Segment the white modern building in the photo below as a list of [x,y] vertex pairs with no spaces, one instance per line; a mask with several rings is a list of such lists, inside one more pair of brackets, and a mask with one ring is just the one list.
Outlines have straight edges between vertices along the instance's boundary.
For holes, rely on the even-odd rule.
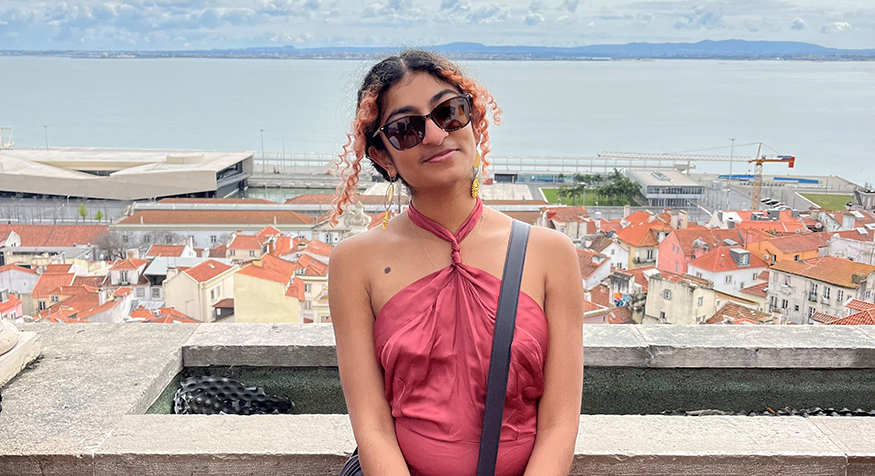
[[697,207],[700,199],[704,197],[704,187],[681,173],[674,171],[629,170],[626,175],[641,186],[641,194],[645,197],[647,206],[656,207],[675,207],[680,208]]

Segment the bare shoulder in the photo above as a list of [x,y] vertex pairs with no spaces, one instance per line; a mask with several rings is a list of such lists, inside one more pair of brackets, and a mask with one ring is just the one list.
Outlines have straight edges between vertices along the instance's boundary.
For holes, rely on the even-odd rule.
[[576,247],[569,237],[559,231],[540,226],[532,226],[530,234],[528,251],[542,258],[550,258],[553,260],[576,256]]

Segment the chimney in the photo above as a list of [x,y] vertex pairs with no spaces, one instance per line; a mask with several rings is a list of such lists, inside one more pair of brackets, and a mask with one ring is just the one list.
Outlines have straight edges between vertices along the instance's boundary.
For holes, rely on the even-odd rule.
[[671,210],[670,213],[671,218],[670,219],[670,226],[675,229],[678,229],[679,221],[679,215],[677,211]]
[[652,223],[655,220],[656,216],[654,213],[650,212],[648,218],[648,223]]
[[208,258],[210,255],[210,251],[208,248],[204,248],[201,252],[201,257],[206,258]]
[[184,245],[185,245],[193,249],[194,249],[194,237],[192,236],[187,236],[184,240]]
[[728,222],[727,220],[727,228],[730,229],[734,229],[736,224],[737,223],[733,220],[729,220]]
[[842,226],[841,230],[845,231],[855,229],[856,219],[851,213],[844,213],[842,217]]
[[624,219],[628,217],[631,213],[631,209],[630,205],[624,205],[623,210],[623,217]]
[[125,252],[125,258],[128,259],[139,259],[139,249],[133,248],[131,249],[126,249]]
[[601,223],[602,213],[600,212],[596,212],[594,216],[595,218],[596,231],[599,232],[601,231]]
[[178,274],[178,268],[174,267],[169,267],[167,268],[165,281],[170,279],[174,277]]
[[686,229],[688,226],[689,219],[689,215],[687,211],[683,210],[682,209],[679,213],[680,220],[679,221],[680,229]]

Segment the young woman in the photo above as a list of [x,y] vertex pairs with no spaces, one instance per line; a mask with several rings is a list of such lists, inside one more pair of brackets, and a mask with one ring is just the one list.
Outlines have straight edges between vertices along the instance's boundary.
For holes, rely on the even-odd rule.
[[[422,51],[407,51],[376,64],[366,76],[359,92],[353,131],[341,157],[348,166],[332,220],[353,200],[363,159],[369,158],[377,170],[393,184],[402,181],[410,190],[411,204],[407,211],[369,231],[340,242],[331,254],[329,274],[330,308],[335,332],[340,375],[364,475],[475,475],[495,315],[512,218],[481,205],[476,182],[489,150],[488,111],[498,123],[500,112],[491,95],[442,56]],[[582,382],[582,286],[576,249],[565,235],[543,227],[531,228],[517,314],[496,475],[565,475],[570,467],[578,428]]]

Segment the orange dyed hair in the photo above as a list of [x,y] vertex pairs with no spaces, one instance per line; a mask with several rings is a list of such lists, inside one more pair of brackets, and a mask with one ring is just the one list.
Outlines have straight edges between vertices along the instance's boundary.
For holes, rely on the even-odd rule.
[[[482,173],[486,175],[489,162],[487,156],[491,149],[488,129],[490,112],[495,125],[500,124],[501,110],[490,93],[481,85],[472,79],[465,77],[457,66],[439,54],[420,50],[407,50],[396,56],[391,56],[376,64],[366,75],[357,96],[357,106],[351,133],[347,133],[347,140],[334,170],[341,170],[341,182],[338,186],[330,216],[330,226],[336,225],[346,206],[354,201],[358,193],[359,176],[362,169],[362,160],[369,157],[367,153],[370,145],[382,151],[384,145],[381,139],[371,137],[379,127],[380,99],[389,88],[410,73],[424,72],[458,87],[461,91],[471,95],[473,106],[471,122],[475,135],[480,137],[479,145],[482,161]],[[386,179],[390,179],[387,172],[371,159],[372,166]]]

